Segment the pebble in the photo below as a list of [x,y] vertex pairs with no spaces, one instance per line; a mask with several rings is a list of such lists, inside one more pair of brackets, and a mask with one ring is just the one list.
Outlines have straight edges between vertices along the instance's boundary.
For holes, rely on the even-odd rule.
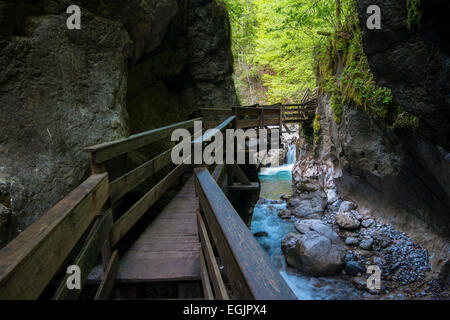
[[359,245],[359,246],[361,249],[369,251],[372,250],[374,241],[372,238],[366,238],[364,239],[363,239]]
[[354,238],[350,237],[345,240],[345,244],[349,246],[358,246],[360,241],[359,240],[358,238]]
[[374,223],[375,221],[372,219],[365,219],[367,220],[363,220],[361,224],[363,227],[367,228],[371,227]]

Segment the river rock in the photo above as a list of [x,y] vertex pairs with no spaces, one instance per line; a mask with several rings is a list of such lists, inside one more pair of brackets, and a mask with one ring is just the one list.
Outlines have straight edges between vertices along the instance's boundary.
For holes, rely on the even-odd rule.
[[332,204],[336,203],[337,200],[339,200],[339,196],[336,190],[334,189],[330,189],[326,191],[327,194],[328,204]]
[[349,237],[345,240],[345,244],[349,246],[358,246],[360,241],[358,238],[350,237]]
[[372,238],[366,238],[361,241],[359,246],[361,249],[369,251],[372,250],[374,241]]
[[303,234],[304,234],[311,230],[311,227],[313,223],[322,223],[321,220],[313,219],[309,220],[299,220],[295,222],[295,226],[296,230]]
[[296,246],[301,237],[302,236],[296,233],[290,233],[282,240],[281,247],[286,259],[287,264],[292,267],[299,269],[300,268],[302,264],[298,255],[296,251]]
[[344,244],[336,233],[332,229],[332,227],[321,222],[313,222],[310,227],[310,231],[299,237],[296,242],[295,253],[290,246],[289,250],[284,250],[288,264],[299,269],[301,271],[314,276],[324,276],[336,274],[343,268],[344,263],[345,249]]
[[303,194],[299,196],[292,198],[289,202],[289,206],[291,210],[292,214],[299,218],[306,219],[320,219],[327,204],[327,197],[325,192],[321,190],[307,194]]
[[339,209],[339,213],[348,212],[356,209],[357,208],[355,204],[353,202],[345,201],[343,202],[342,202]]
[[263,231],[259,232],[258,232],[254,234],[254,237],[258,238],[267,237],[268,237],[268,233]]
[[301,194],[306,193],[316,192],[316,191],[320,190],[320,186],[318,182],[319,181],[311,180],[303,180],[296,184],[297,191]]
[[374,219],[368,218],[370,219],[367,219],[363,220],[361,224],[364,228],[368,228],[372,226],[375,222]]
[[287,220],[291,219],[291,217],[292,215],[290,210],[283,209],[285,210],[281,210],[278,212],[278,216],[282,219]]
[[[341,209],[335,217],[336,223],[341,227],[348,230],[354,230],[359,228],[361,224],[361,223],[358,218],[359,218],[359,214],[354,210],[345,212],[341,212]],[[341,207],[342,209],[342,204]]]
[[365,268],[359,263],[355,261],[350,261],[345,264],[345,271],[347,275],[355,276],[366,272]]

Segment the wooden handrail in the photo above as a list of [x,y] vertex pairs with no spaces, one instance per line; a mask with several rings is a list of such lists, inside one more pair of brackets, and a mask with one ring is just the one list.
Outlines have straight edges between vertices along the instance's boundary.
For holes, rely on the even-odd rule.
[[257,242],[238,214],[206,168],[196,168],[195,173],[195,183],[200,205],[220,256],[229,280],[233,293],[233,299],[278,300],[296,300],[296,297],[279,273],[273,266],[269,258]]
[[0,299],[37,299],[64,262],[70,253],[109,198],[109,183],[107,174],[98,174],[90,177],[67,196],[19,235],[0,251]]
[[104,143],[102,144],[85,148],[84,151],[92,153],[93,163],[100,164],[117,157],[155,142],[170,136],[175,129],[186,129],[194,127],[194,121],[202,121],[202,118],[198,118],[174,124],[164,127],[133,135],[127,138],[116,141]]

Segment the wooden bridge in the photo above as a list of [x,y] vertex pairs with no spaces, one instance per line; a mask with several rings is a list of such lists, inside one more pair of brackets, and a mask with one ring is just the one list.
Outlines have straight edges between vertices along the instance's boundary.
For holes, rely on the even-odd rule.
[[[287,128],[286,123],[312,120],[318,96],[309,91],[298,105],[283,105],[238,107],[227,109],[202,109],[202,117],[131,136],[125,139],[86,148],[91,156],[92,175],[85,181],[0,251],[0,299],[77,299],[81,296],[96,299],[110,299],[115,286],[114,299],[140,299],[138,285],[148,283],[175,283],[178,289],[177,298],[224,299],[296,299],[294,295],[254,238],[227,196],[234,192],[259,192],[259,182],[249,180],[239,164],[213,166],[181,164],[176,166],[171,163],[172,148],[113,180],[110,165],[125,155],[169,138],[174,130],[182,128],[190,130],[193,136],[194,121],[203,121],[205,129],[214,128],[223,131],[228,128]],[[150,178],[158,180],[145,195],[123,210],[123,199]],[[79,266],[81,289],[69,289],[67,283],[72,281],[73,270],[67,266]],[[161,211],[151,223],[144,224],[149,210]],[[192,145],[208,145],[202,131],[201,138],[193,140]],[[199,288],[199,296],[193,297],[191,292],[196,284]],[[173,193],[170,200],[161,205],[162,198]]]

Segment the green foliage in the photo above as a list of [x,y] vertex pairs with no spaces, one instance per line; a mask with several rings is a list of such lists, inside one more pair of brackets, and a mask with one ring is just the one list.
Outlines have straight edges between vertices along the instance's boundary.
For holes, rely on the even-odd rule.
[[[318,48],[326,44],[327,37],[317,32],[328,34],[337,28],[336,8],[336,0],[223,0],[229,12],[233,33],[233,52],[235,57],[236,74],[239,81],[235,82],[237,90],[242,94],[244,104],[287,102],[298,102],[306,88],[316,88],[315,67],[315,54]],[[350,13],[351,5],[355,0],[341,0],[343,17]],[[248,77],[248,70],[257,70],[261,76],[256,78]]]
[[321,125],[320,122],[320,115],[318,114],[316,114],[313,124],[313,128],[314,132],[315,142],[318,143],[320,138]]
[[407,4],[408,16],[408,28],[411,30],[414,25],[420,26],[421,16],[422,18],[422,13],[419,8],[421,3],[421,0],[406,0]]

